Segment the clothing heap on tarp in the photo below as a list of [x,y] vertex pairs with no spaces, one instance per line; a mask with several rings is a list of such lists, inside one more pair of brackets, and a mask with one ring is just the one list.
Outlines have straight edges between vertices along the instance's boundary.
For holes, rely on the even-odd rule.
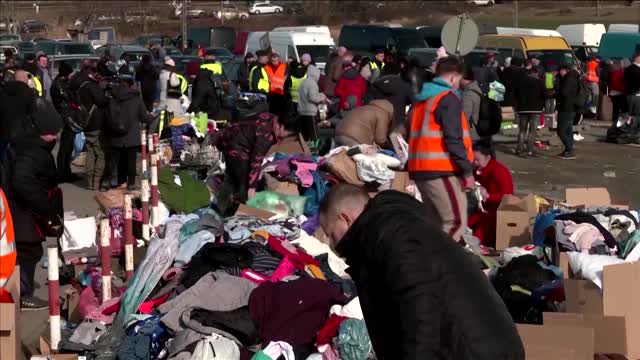
[[[161,215],[161,227],[148,244],[144,258],[137,262],[134,276],[125,284],[114,277],[111,300],[101,304],[101,276],[97,266],[87,266],[72,282],[80,295],[77,317],[64,323],[61,351],[80,353],[91,359],[226,359],[331,359],[362,360],[375,358],[368,335],[354,285],[346,271],[347,265],[329,247],[300,227],[305,216],[277,216],[270,218],[251,215],[252,208],[246,207],[235,216],[223,218],[210,207],[205,185],[194,180],[187,174],[161,168],[159,186],[162,200],[168,211]],[[114,225],[118,225],[121,214],[117,209],[108,211],[114,214]],[[182,196],[168,195],[175,190],[166,185],[178,186]],[[205,186],[204,190],[182,189],[193,185]],[[163,177],[173,183],[162,182]]]

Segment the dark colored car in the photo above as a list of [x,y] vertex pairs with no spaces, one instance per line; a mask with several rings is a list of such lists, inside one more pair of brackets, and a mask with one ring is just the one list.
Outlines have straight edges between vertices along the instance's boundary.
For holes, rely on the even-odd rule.
[[47,32],[47,25],[43,22],[39,20],[25,20],[22,25],[21,29],[23,33],[30,33]]
[[136,65],[142,60],[142,56],[146,54],[152,56],[151,50],[140,46],[130,45],[124,45],[108,44],[95,50],[96,55],[100,57],[110,57],[115,60],[119,60],[125,54],[129,56],[131,63]]
[[376,25],[344,25],[341,30],[339,40],[339,44],[346,47],[355,53],[360,55],[371,56],[377,49],[384,49],[400,55],[408,55],[409,49],[418,48],[426,48],[428,47],[423,37],[416,29],[397,27],[391,27]]
[[93,48],[91,44],[85,43],[63,42],[46,40],[44,41],[39,41],[35,42],[36,51],[42,51],[48,55],[92,55],[95,53]]

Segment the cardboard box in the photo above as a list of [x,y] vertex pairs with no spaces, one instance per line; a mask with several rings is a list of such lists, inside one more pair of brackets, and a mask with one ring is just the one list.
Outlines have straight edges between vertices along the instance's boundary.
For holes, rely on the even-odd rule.
[[236,215],[248,215],[255,216],[259,218],[264,220],[268,220],[275,216],[276,214],[266,210],[263,210],[248,206],[244,204],[240,204],[235,214]]
[[303,138],[301,134],[297,134],[299,135],[295,137],[291,137],[284,139],[278,143],[273,145],[267,152],[266,156],[269,156],[278,152],[288,154],[296,154],[298,153],[311,154],[310,148],[307,143]]
[[496,236],[496,250],[503,250],[510,247],[521,246],[531,244],[531,235],[533,228],[533,222],[537,213],[535,197],[531,194],[524,198],[519,198],[512,195],[505,195],[497,211]]
[[534,325],[516,324],[517,328],[525,349],[526,360],[592,360],[594,352],[594,329],[578,326]]
[[604,314],[603,309],[603,300],[600,289],[591,281],[587,280],[569,279],[565,279],[564,282],[566,301],[566,310],[568,313],[591,314]]
[[625,355],[630,359],[636,359],[640,358],[640,302],[637,300],[640,299],[640,263],[628,263],[605,266],[603,273],[603,286],[604,290],[603,299],[603,308],[605,316],[624,316],[626,324],[626,331],[627,347]]
[[612,205],[611,196],[606,188],[567,188],[565,191],[565,204],[571,207],[581,207],[604,206],[610,206],[619,209],[629,210],[629,205],[619,204]]
[[[44,355],[46,359],[51,360],[80,360],[78,354],[51,354],[50,340],[44,337],[40,337],[40,349],[41,355]],[[82,359],[86,359],[83,356]]]
[[22,357],[20,342],[19,330],[20,300],[20,270],[17,265],[4,288],[10,293],[14,303],[0,303],[0,360],[14,360]]
[[590,314],[562,313],[543,313],[544,326],[550,325],[555,326],[572,326],[584,328],[590,328],[594,330],[594,352],[600,354],[623,354],[626,350],[625,321],[624,317],[605,316]]

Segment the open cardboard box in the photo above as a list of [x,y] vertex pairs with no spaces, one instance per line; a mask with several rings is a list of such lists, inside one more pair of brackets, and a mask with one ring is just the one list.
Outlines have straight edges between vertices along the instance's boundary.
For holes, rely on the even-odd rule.
[[[41,336],[40,339],[40,350],[41,356],[35,356],[31,358],[34,359],[34,358],[40,360],[40,359],[61,360],[80,360],[80,358],[77,354],[52,354],[51,346],[49,339]],[[86,357],[80,357],[83,359]]]
[[531,244],[531,235],[533,228],[533,223],[537,212],[535,196],[531,194],[523,198],[512,195],[505,195],[502,200],[497,211],[496,236],[496,250],[503,250],[507,248],[521,246]]
[[620,204],[614,205],[611,204],[611,196],[606,188],[567,188],[565,191],[565,205],[572,207],[581,207],[604,206],[609,206],[620,209],[629,209],[629,206]]
[[263,220],[268,220],[278,214],[276,214],[269,211],[255,208],[244,204],[240,204],[235,214],[236,215],[248,215],[255,216]]
[[537,325],[517,324],[516,326],[524,346],[525,350],[525,358],[528,360],[592,360],[594,352],[594,329],[580,326]]
[[20,343],[19,328],[18,323],[20,312],[20,269],[17,265],[9,278],[4,289],[10,293],[14,303],[0,303],[0,360],[14,360],[22,357]]

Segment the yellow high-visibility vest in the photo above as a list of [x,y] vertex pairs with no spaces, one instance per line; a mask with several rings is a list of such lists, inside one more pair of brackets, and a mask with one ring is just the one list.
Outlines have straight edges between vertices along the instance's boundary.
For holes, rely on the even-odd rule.
[[180,80],[180,87],[181,93],[185,94],[187,90],[188,86],[188,83],[185,77],[182,75],[178,73],[176,73],[176,77]]
[[209,70],[213,72],[213,74],[222,75],[223,71],[222,72],[222,67],[219,63],[215,62],[217,63],[206,63],[201,65],[200,68]]
[[303,77],[299,78],[297,78],[293,76],[291,76],[291,87],[289,91],[291,96],[292,102],[297,103],[299,102],[299,88],[302,83],[307,77],[306,72]]
[[261,77],[258,83],[258,88],[256,89],[251,88],[253,81],[253,74],[254,70],[257,66],[258,65],[254,65],[251,69],[250,71],[249,80],[250,90],[254,91],[261,90],[268,94],[269,90],[269,86],[270,88],[268,77],[268,75],[263,66],[261,69]]
[[31,79],[34,81],[35,87],[39,96],[41,96],[43,95],[43,91],[42,84],[39,78],[33,74],[29,73]]
[[[376,70],[374,69],[378,69],[378,66],[376,62],[375,61],[371,61],[370,63],[370,67],[371,71]],[[381,68],[383,69],[385,65],[385,64],[383,61]]]

